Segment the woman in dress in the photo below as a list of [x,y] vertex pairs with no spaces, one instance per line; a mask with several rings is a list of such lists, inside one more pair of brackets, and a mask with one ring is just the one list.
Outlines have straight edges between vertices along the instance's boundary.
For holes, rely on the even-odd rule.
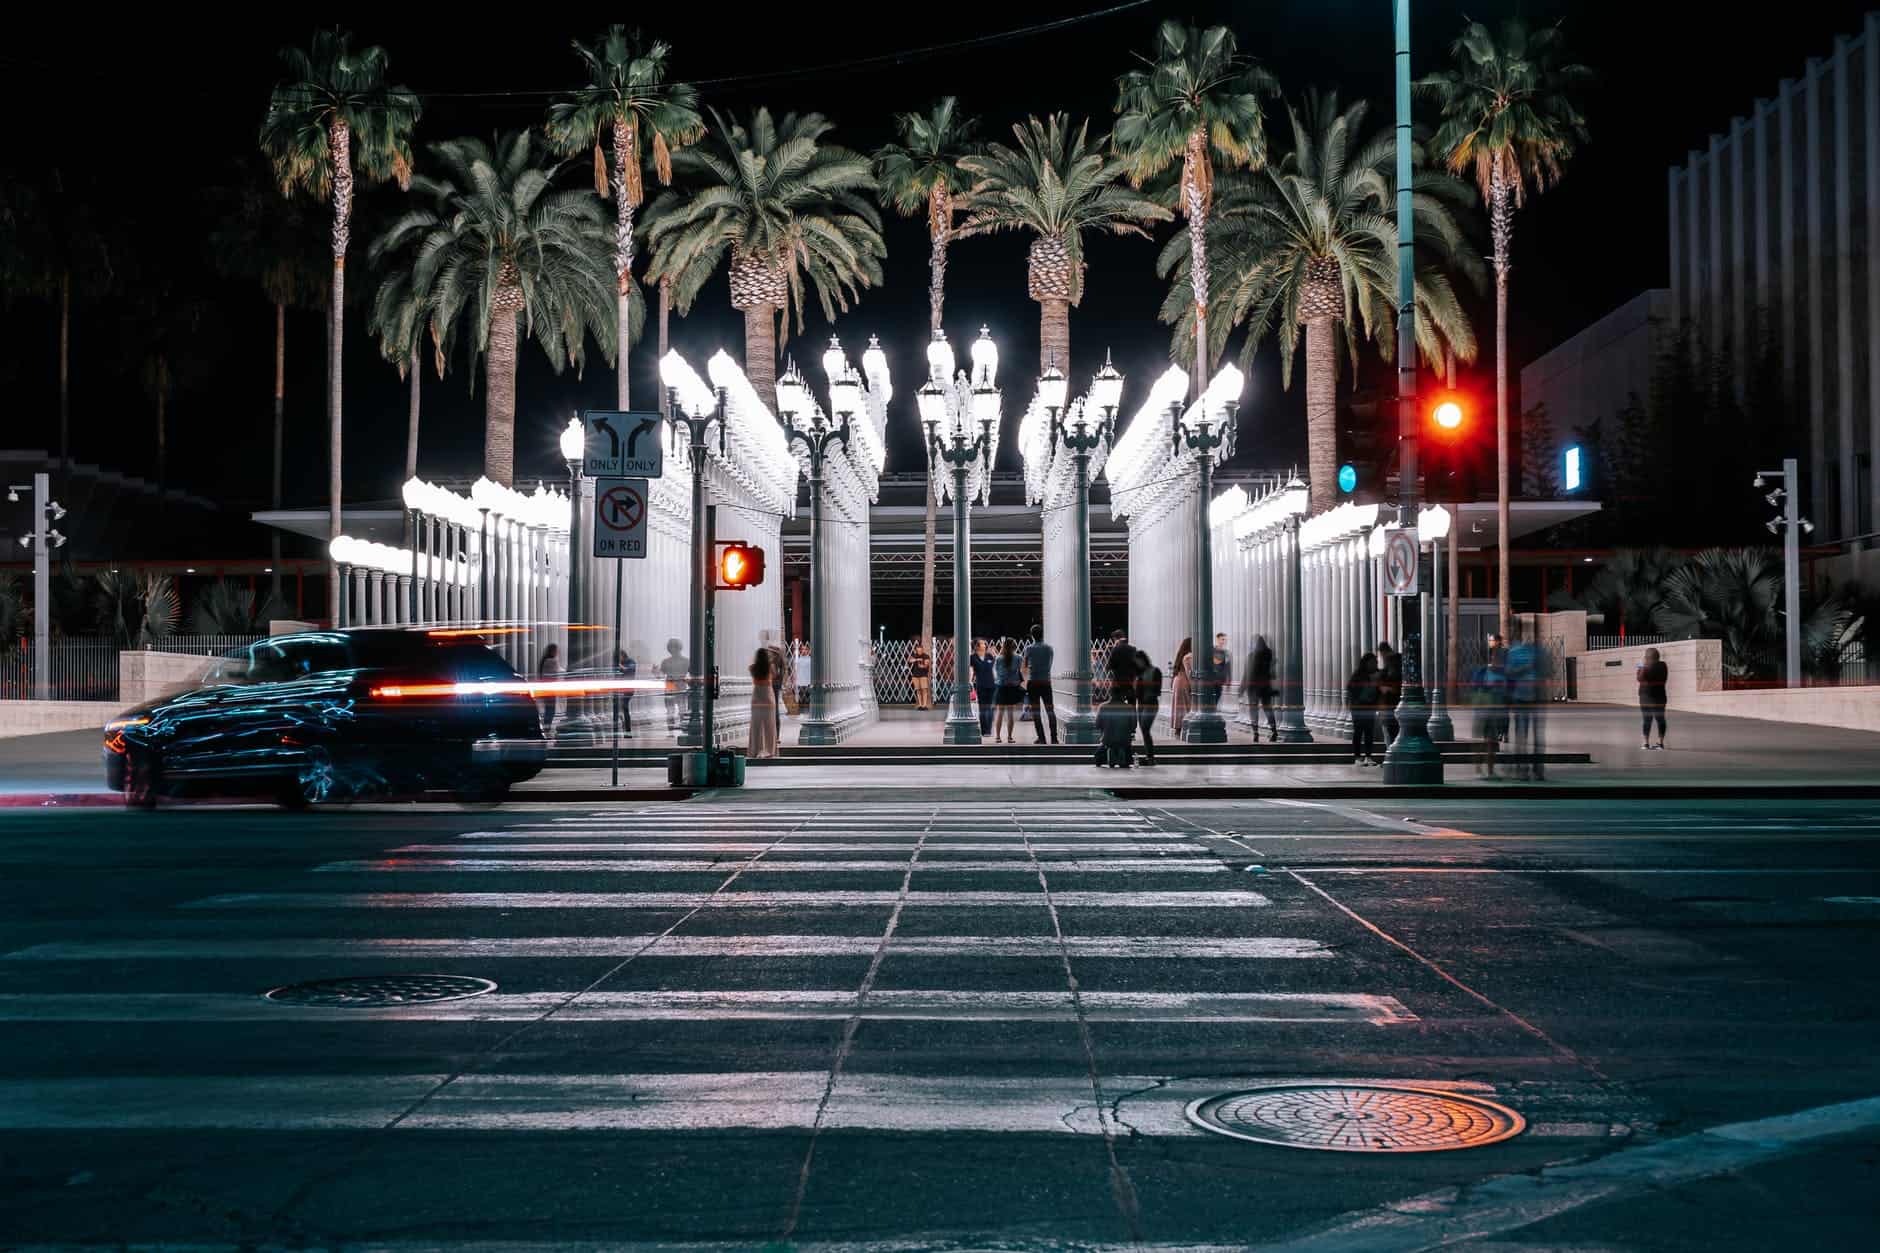
[[752,684],[749,731],[748,756],[752,759],[772,758],[778,756],[777,689],[772,685],[773,651],[767,647],[760,647],[755,653],[749,667]]
[[931,655],[923,641],[916,639],[909,657],[909,668],[914,698],[914,705],[917,710],[931,710]]
[[1177,650],[1172,668],[1173,675],[1172,684],[1171,729],[1174,736],[1179,740],[1185,720],[1192,708],[1193,697],[1192,660],[1192,639],[1184,638]]
[[1002,641],[999,654],[994,662],[996,686],[994,734],[995,744],[1003,736],[1005,743],[1015,743],[1015,731],[1018,715],[1024,700],[1024,685],[1015,640],[1009,637]]

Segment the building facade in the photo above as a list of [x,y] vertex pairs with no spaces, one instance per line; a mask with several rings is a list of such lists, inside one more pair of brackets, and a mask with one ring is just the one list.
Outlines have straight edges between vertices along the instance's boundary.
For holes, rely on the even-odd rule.
[[1523,411],[1543,410],[1556,447],[1564,448],[1576,442],[1575,432],[1602,420],[1610,434],[1618,417],[1629,405],[1648,402],[1654,370],[1669,331],[1671,293],[1665,288],[1646,290],[1521,369],[1520,400]]
[[1796,411],[1807,415],[1805,510],[1819,528],[1816,538],[1838,542],[1873,533],[1880,488],[1874,468],[1880,457],[1880,268],[1870,264],[1870,241],[1880,235],[1880,195],[1872,182],[1880,165],[1880,13],[1869,13],[1859,34],[1838,38],[1829,56],[1810,58],[1799,77],[1781,80],[1774,92],[1668,173],[1670,319],[1691,329],[1695,340],[1732,363],[1740,392],[1753,357],[1765,345],[1779,364]]

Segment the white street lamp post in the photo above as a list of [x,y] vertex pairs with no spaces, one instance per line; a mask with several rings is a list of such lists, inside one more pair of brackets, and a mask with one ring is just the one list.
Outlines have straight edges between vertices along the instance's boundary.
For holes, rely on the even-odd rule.
[[1195,618],[1191,633],[1192,649],[1190,654],[1195,707],[1183,722],[1182,740],[1189,743],[1223,743],[1227,741],[1226,725],[1218,709],[1220,691],[1214,659],[1214,635],[1212,581],[1212,544],[1210,518],[1212,471],[1217,452],[1231,457],[1242,376],[1233,366],[1222,368],[1186,416],[1177,401],[1171,407],[1171,434],[1177,451],[1184,447],[1194,453],[1199,486],[1196,496],[1197,521]]
[[829,717],[830,682],[829,663],[833,646],[827,616],[829,571],[827,567],[824,518],[824,463],[832,444],[848,449],[852,417],[861,407],[861,385],[834,336],[824,362],[829,379],[831,405],[841,423],[832,427],[793,362],[777,385],[779,417],[789,443],[802,445],[808,457],[811,504],[810,640],[811,650],[810,706],[800,726],[799,744],[828,746],[837,742],[836,730]]
[[1040,383],[1040,398],[1048,410],[1052,438],[1070,452],[1073,464],[1074,518],[1076,540],[1072,675],[1075,705],[1064,726],[1064,742],[1071,744],[1095,744],[1100,736],[1092,705],[1089,471],[1092,454],[1113,439],[1115,414],[1120,402],[1123,378],[1106,357],[1105,364],[1092,381],[1088,402],[1104,415],[1092,426],[1084,416],[1086,410],[1080,406],[1075,417],[1068,425],[1061,420],[1067,389],[1063,376],[1051,365]]

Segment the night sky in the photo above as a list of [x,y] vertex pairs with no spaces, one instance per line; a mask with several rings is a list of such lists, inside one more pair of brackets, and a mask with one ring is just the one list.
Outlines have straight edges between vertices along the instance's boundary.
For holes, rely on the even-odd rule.
[[[1386,0],[1129,7],[1050,33],[855,67],[829,66],[1091,11],[1087,6],[766,9],[745,34],[727,6],[662,6],[648,30],[674,44],[674,75],[698,81],[706,103],[728,109],[818,110],[836,123],[830,140],[867,151],[891,137],[891,115],[953,92],[997,139],[1023,114],[1063,108],[1108,129],[1116,76],[1166,15],[1229,23],[1292,97],[1314,84],[1373,101],[1373,121],[1387,122],[1392,30]],[[1603,79],[1586,107],[1594,137],[1560,184],[1517,217],[1510,366],[1518,367],[1646,287],[1666,282],[1665,169],[1861,21],[1861,3],[1799,2],[1751,25],[1718,19],[1718,10],[1685,5],[1415,0],[1414,65],[1419,74],[1442,64],[1463,16],[1565,18],[1573,52]],[[98,211],[146,249],[203,258],[208,227],[199,191],[255,156],[255,136],[284,43],[306,44],[316,19],[280,6],[252,6],[223,21],[129,19],[17,35],[0,59],[10,129],[6,177],[56,162],[109,190]],[[568,40],[589,37],[624,11],[513,10],[499,29],[461,12],[406,6],[347,21],[359,42],[386,46],[394,80],[426,95],[417,141],[426,141],[538,123],[550,93],[580,81]],[[187,280],[211,309],[170,409],[170,482],[243,508],[265,503],[272,375],[272,317],[259,292],[215,279],[205,260]],[[135,370],[141,326],[110,293],[78,310],[72,352],[75,456],[139,474],[154,469],[154,417]],[[1092,240],[1085,301],[1071,316],[1074,394],[1111,347],[1136,396],[1166,360],[1169,331],[1154,319],[1162,294],[1148,240]],[[948,274],[948,328],[960,353],[984,321],[1003,349],[1008,441],[1033,387],[1038,307],[1025,296],[1025,235],[957,244]],[[898,379],[890,468],[916,468],[913,404],[927,322],[925,222],[890,218],[885,282],[835,328],[855,354],[878,332]],[[389,498],[401,473],[406,389],[366,339],[364,310],[348,311],[346,474],[350,499]],[[0,446],[57,448],[55,320],[45,301],[11,300],[0,313],[9,348],[0,364],[7,416]],[[611,404],[612,374],[595,351],[585,380],[553,373],[537,347],[525,348],[518,385],[518,480],[561,471],[553,438],[573,408]],[[317,313],[289,315],[288,503],[314,504],[324,496],[323,330]],[[447,476],[479,466],[483,401],[462,367],[441,382],[427,375],[419,472]],[[1269,345],[1252,382],[1239,463],[1280,467],[1303,458],[1303,379],[1283,393]],[[674,345],[700,361],[720,345],[740,356],[743,330],[720,277],[673,332]],[[371,284],[364,246],[398,201],[396,190],[372,190],[355,221],[349,284]],[[637,401],[650,397],[655,335],[650,307],[646,334],[632,361]],[[1476,300],[1481,378],[1492,385],[1492,301]],[[792,350],[813,362],[830,332],[814,313]],[[915,34],[882,13],[945,13],[946,28]],[[1269,117],[1269,135],[1282,148],[1284,125]]]

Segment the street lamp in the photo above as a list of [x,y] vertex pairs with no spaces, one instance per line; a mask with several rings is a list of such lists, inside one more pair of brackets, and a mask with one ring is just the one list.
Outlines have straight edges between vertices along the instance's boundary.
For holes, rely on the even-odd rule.
[[996,453],[1001,401],[996,385],[997,349],[985,327],[972,350],[973,377],[947,376],[955,360],[950,346],[938,331],[929,346],[930,378],[916,395],[931,464],[936,458],[950,471],[954,524],[954,681],[942,741],[949,744],[980,744],[979,724],[970,707],[970,497],[989,500],[991,462]]
[[1214,662],[1210,508],[1212,471],[1217,452],[1232,457],[1238,400],[1244,382],[1241,372],[1231,364],[1223,367],[1186,415],[1177,401],[1171,405],[1171,435],[1177,455],[1184,446],[1194,454],[1198,481],[1196,500],[1197,517],[1195,622],[1191,633],[1196,707],[1183,722],[1182,739],[1190,743],[1224,743],[1227,738],[1226,725],[1218,710],[1219,693]]
[[[1429,706],[1430,710],[1428,729],[1432,742],[1450,742],[1454,740],[1454,725],[1446,706],[1445,689],[1449,681],[1447,671],[1443,576],[1445,545],[1451,541],[1450,534],[1453,523],[1451,511],[1443,506],[1434,506],[1421,511],[1418,517],[1418,538],[1429,542],[1432,561],[1431,625]],[[1452,587],[1448,595],[1455,595]]]
[[726,393],[707,385],[674,349],[661,360],[661,378],[667,389],[667,411],[665,419],[673,433],[685,435],[691,478],[691,518],[692,578],[690,604],[691,673],[687,677],[689,689],[687,738],[698,751],[709,753],[713,747],[713,715],[708,652],[710,646],[706,618],[713,574],[713,566],[705,498],[708,429],[717,422],[721,457],[727,446]]
[[1753,479],[1753,487],[1764,488],[1768,479],[1778,479],[1782,483],[1764,497],[1769,505],[1780,507],[1782,513],[1766,522],[1767,529],[1782,536],[1784,558],[1785,686],[1798,687],[1802,685],[1800,641],[1801,621],[1799,539],[1801,532],[1813,532],[1813,523],[1799,515],[1799,461],[1794,458],[1785,458],[1781,471],[1762,470]]
[[570,510],[569,567],[567,621],[572,625],[580,624],[584,616],[584,589],[587,554],[582,532],[583,512],[581,505],[580,488],[585,441],[585,427],[579,415],[570,418],[559,436],[559,449],[567,469]]
[[23,485],[10,485],[7,496],[9,502],[18,503],[20,491],[31,490],[33,496],[32,527],[19,536],[21,547],[31,547],[34,561],[34,612],[33,687],[35,699],[48,700],[51,694],[50,599],[50,550],[65,545],[66,537],[49,523],[63,519],[67,511],[58,503],[50,499],[50,476],[46,473],[35,473],[30,489]]
[[[1092,707],[1089,484],[1091,456],[1114,438],[1115,415],[1120,402],[1123,379],[1106,354],[1105,364],[1093,378],[1086,405],[1080,405],[1069,424],[1061,420],[1068,386],[1053,361],[1040,381],[1039,397],[1048,412],[1050,438],[1072,454],[1076,551],[1074,560],[1073,669],[1074,709],[1064,723],[1064,741],[1071,744],[1096,744],[1100,735]],[[1085,416],[1092,406],[1103,415],[1092,425]]]
[[840,443],[845,451],[849,444],[852,415],[861,407],[862,387],[834,335],[823,362],[829,382],[831,406],[840,419],[840,426],[831,426],[793,362],[777,385],[779,419],[789,444],[801,444],[808,458],[811,505],[810,548],[811,552],[810,601],[811,682],[809,708],[800,725],[799,744],[826,745],[837,743],[835,729],[829,718],[829,658],[831,643],[827,617],[827,571],[824,551],[824,461],[830,446]]

